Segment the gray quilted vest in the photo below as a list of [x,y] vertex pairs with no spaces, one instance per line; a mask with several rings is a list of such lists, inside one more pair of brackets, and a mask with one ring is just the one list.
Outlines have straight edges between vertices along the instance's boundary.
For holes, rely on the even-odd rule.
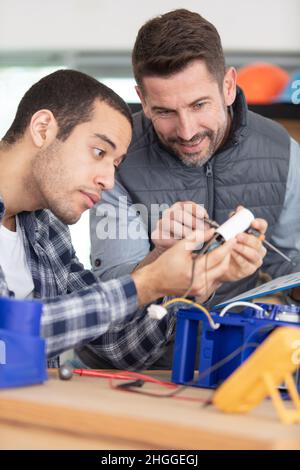
[[[166,203],[170,206],[177,201],[193,201],[204,205],[210,217],[220,223],[224,222],[228,217],[229,212],[242,205],[253,211],[256,217],[262,217],[268,221],[267,239],[271,236],[283,206],[289,166],[290,150],[290,137],[283,127],[274,122],[248,110],[242,91],[238,89],[237,97],[233,106],[233,122],[231,132],[225,146],[218,150],[203,168],[186,168],[176,156],[167,152],[159,141],[149,120],[140,112],[134,115],[134,136],[126,159],[120,167],[118,178],[128,191],[134,203],[143,203],[150,214],[150,205]],[[251,288],[255,285],[257,273],[247,279],[221,287],[213,303],[215,303]]]

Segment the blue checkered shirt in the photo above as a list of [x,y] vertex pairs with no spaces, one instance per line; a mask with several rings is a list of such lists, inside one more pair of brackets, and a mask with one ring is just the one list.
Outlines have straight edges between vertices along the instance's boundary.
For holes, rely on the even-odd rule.
[[[41,323],[41,333],[45,337],[48,357],[54,357],[63,351],[87,343],[106,332],[116,322],[130,320],[137,314],[138,305],[136,288],[131,276],[126,275],[119,279],[101,283],[91,271],[85,270],[76,257],[72,245],[68,227],[60,221],[48,210],[39,210],[35,212],[25,212],[18,214],[21,229],[23,236],[25,252],[34,283],[34,298],[41,299],[44,304]],[[10,296],[14,295],[8,289],[3,271],[0,266],[0,296]],[[3,202],[0,198],[0,224],[5,211]]]
[[[48,210],[25,212],[18,214],[27,259],[34,283],[34,298],[41,299],[44,304],[40,331],[46,340],[48,358],[54,358],[63,351],[71,348],[90,349],[89,342],[96,343],[96,351],[104,359],[117,368],[130,369],[142,369],[148,367],[162,355],[174,333],[175,325],[175,318],[172,311],[160,321],[151,319],[143,309],[138,309],[137,295],[135,285],[130,275],[123,276],[118,279],[102,282],[90,271],[85,269],[76,256],[72,245],[68,227],[60,221]],[[4,275],[0,265],[0,296],[7,296],[11,295],[7,287]],[[4,214],[4,205],[0,196],[0,224]],[[51,365],[58,365],[57,361],[52,359]],[[95,346],[90,346],[93,351]]]

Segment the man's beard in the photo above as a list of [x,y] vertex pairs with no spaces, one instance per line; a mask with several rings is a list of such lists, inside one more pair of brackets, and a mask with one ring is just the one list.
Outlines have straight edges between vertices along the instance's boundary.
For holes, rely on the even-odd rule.
[[79,220],[80,216],[72,207],[68,199],[68,195],[63,193],[59,194],[60,190],[65,187],[68,182],[66,171],[61,165],[61,159],[58,158],[61,147],[60,142],[55,142],[44,150],[40,150],[36,155],[32,167],[32,174],[35,186],[41,199],[43,208],[48,209],[63,223],[69,225],[76,223]]
[[54,215],[62,222],[67,225],[72,225],[76,223],[80,219],[81,215],[77,213],[69,207],[66,207],[65,200],[61,200],[63,201],[55,201],[49,208]]
[[[218,128],[215,132],[211,129],[207,129],[194,135],[188,142],[180,138],[170,138],[166,140],[161,135],[157,135],[166,149],[175,155],[186,167],[193,168],[198,168],[203,167],[223,144],[225,139],[227,136],[230,129],[231,119],[229,109],[224,105],[225,120],[222,126]],[[204,155],[203,151],[186,153],[179,150],[176,144],[180,144],[187,145],[192,144],[207,137],[209,143]]]
[[[215,136],[212,130],[208,130],[197,134],[192,137],[189,141],[185,141],[179,138],[177,139],[170,139],[168,142],[170,143],[170,147],[178,158],[180,159],[185,166],[192,168],[198,168],[204,166],[211,157],[214,152],[215,146]],[[178,144],[189,145],[205,138],[207,138],[209,142],[209,146],[205,154],[202,157],[201,152],[192,152],[187,153],[179,150],[174,144]]]
[[[219,147],[226,133],[227,123],[216,132],[211,131],[213,130],[208,130],[195,134],[189,141],[185,141],[179,138],[168,139],[168,140],[163,142],[164,146],[181,160],[181,161],[186,167],[193,168],[199,168],[205,165],[210,159],[214,154]],[[209,143],[208,147],[204,154],[202,154],[202,151],[185,153],[185,152],[179,150],[176,144],[188,145],[196,142],[205,138],[208,138]]]

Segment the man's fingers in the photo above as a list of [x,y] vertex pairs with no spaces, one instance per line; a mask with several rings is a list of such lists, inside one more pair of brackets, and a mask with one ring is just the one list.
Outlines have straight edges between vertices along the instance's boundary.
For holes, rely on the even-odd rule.
[[203,219],[204,217],[208,217],[207,211],[206,210],[203,206],[196,203],[192,201],[182,201],[180,202],[175,204],[174,206],[179,205],[176,207],[179,207],[185,212],[192,214],[194,217]]
[[260,257],[264,257],[266,253],[266,250],[261,241],[256,236],[245,233],[238,234],[236,238],[238,242],[236,246],[237,251],[242,254],[246,257],[251,261],[251,260],[255,253]]
[[245,233],[241,233],[236,236],[236,240],[237,240],[239,244],[250,247],[256,250],[260,250],[261,246],[262,248],[262,243],[260,239],[254,235],[249,234]]
[[257,218],[256,220],[255,218],[251,225],[251,227],[252,227],[260,232],[260,233],[265,234],[268,226],[267,222],[263,219]]
[[[200,256],[198,260],[196,262],[196,267],[198,264],[198,269],[200,270],[204,268],[208,271],[221,264],[225,257],[232,252],[232,250],[235,245],[235,240],[230,240],[225,243],[219,247],[215,249],[203,256]],[[207,257],[205,260],[205,256]]]
[[[191,227],[184,225],[181,224],[183,223],[176,221],[178,220],[173,220],[171,223],[170,229],[170,233],[173,238],[180,239],[184,238],[190,234],[193,229]],[[164,224],[165,230],[166,230],[167,223],[166,226]]]
[[209,257],[211,256],[213,252],[204,255],[207,257],[204,269],[203,266],[198,274],[196,270],[193,285],[192,292],[196,295],[203,297],[204,299],[208,297],[210,292],[216,289],[220,284],[220,280],[225,273],[228,269],[230,261],[230,252],[221,258],[218,263],[206,270],[206,264],[208,264]]
[[214,234],[215,230],[213,229],[209,229],[204,232],[200,230],[191,231],[181,243],[185,250],[192,251],[196,249],[200,249],[205,241],[210,240]]
[[188,202],[179,202],[170,207],[171,208],[164,212],[162,219],[167,222],[169,220],[175,220],[185,226],[191,229],[202,229],[204,225],[204,218],[207,217],[207,213],[205,209],[201,206],[195,203],[187,201]]
[[[185,229],[180,223],[175,220],[171,220],[161,219],[158,224],[154,231],[152,233],[152,239],[159,240],[177,239],[178,240],[184,238],[185,233]],[[192,229],[186,229],[186,232],[189,233]]]
[[259,264],[260,266],[262,261],[266,253],[266,249],[261,245],[258,249],[256,249],[250,246],[244,245],[246,244],[237,243],[234,248],[233,255],[236,253],[240,256],[239,260],[239,264],[246,263],[250,263],[255,265]]
[[210,240],[213,236],[215,232],[215,230],[216,229],[208,227],[210,228],[205,229],[204,234],[204,240],[205,242]]

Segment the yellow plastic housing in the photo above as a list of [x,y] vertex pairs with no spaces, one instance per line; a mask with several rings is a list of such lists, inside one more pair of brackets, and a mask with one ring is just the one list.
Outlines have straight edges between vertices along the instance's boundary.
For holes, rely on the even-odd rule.
[[[271,396],[272,400],[281,420],[285,423],[300,423],[300,399],[293,378],[291,374],[300,366],[300,328],[296,327],[278,327],[269,336],[257,349],[215,392],[213,398],[213,402],[216,407],[224,412],[233,413],[245,413],[255,407],[267,396]],[[295,409],[286,409],[277,388],[284,381],[291,399],[295,406]]]

